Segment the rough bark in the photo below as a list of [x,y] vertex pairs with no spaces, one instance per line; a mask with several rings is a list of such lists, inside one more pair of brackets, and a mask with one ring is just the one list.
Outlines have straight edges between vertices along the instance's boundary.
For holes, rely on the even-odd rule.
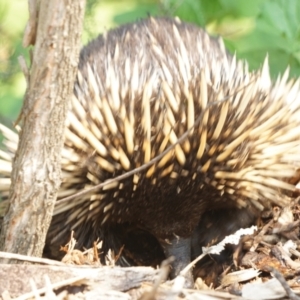
[[64,122],[69,100],[73,91],[73,86],[77,65],[85,3],[85,0],[44,0],[38,1],[30,0],[30,19],[25,33],[24,44],[28,45],[35,43],[33,52],[32,63],[28,78],[28,86],[21,115],[22,127],[18,149],[14,160],[12,174],[12,183],[10,191],[10,205],[4,220],[0,238],[0,245],[3,251],[41,257],[46,235],[51,219],[58,189],[60,185],[61,172],[60,165],[60,155],[63,143]]

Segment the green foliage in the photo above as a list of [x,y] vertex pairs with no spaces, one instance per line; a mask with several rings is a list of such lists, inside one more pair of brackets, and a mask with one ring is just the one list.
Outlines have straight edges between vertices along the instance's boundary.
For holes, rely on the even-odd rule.
[[257,68],[262,60],[266,53],[268,53],[272,72],[274,74],[282,73],[287,66],[291,66],[291,76],[300,76],[300,1],[296,0],[278,0],[274,1],[265,1],[261,7],[261,11],[256,21],[256,26],[252,33],[233,43],[233,46],[242,57],[247,59],[252,67]]
[[[20,71],[18,63],[18,56],[22,55],[26,57],[27,51],[22,48],[22,35],[28,16],[27,1],[1,1],[0,4],[0,121],[5,122],[4,116],[12,116],[16,117],[20,108],[22,96],[25,90],[25,81]],[[15,2],[13,6],[11,2]]]
[[85,21],[84,32],[83,34],[85,43],[94,38],[100,33],[107,29],[121,25],[129,22],[133,22],[141,18],[145,18],[149,15],[158,15],[158,0],[124,0],[126,1],[112,0],[101,1],[97,0],[88,0],[87,3]]
[[291,69],[291,76],[299,77],[300,73],[300,0],[224,0],[191,0],[181,1],[178,6],[179,0],[165,0],[163,4],[173,10],[173,13],[182,19],[191,21],[207,28],[213,34],[218,34],[224,37],[227,48],[232,52],[236,52],[239,58],[245,59],[249,62],[250,68],[254,69],[260,67],[267,53],[269,57],[270,67],[272,76],[276,77],[278,73],[282,73],[289,65]]
[[212,22],[217,22],[221,23],[224,19],[230,16],[234,18],[255,17],[259,12],[259,7],[264,0],[250,0],[252,1],[244,0],[187,0],[183,1],[173,0],[164,0],[163,3],[166,8],[171,11],[173,15],[179,16],[182,20],[188,20],[201,26],[205,26]]
[[[206,28],[210,33],[223,36],[227,47],[232,53],[236,52],[238,57],[247,60],[251,68],[256,68],[261,65],[267,52],[269,57],[271,72],[274,77],[285,70],[288,64],[291,68],[291,76],[300,76],[300,0],[294,0],[166,0],[87,0],[85,23],[82,43],[86,43],[104,30],[127,22],[131,22],[149,15],[157,15],[178,16],[183,20],[195,23]],[[21,73],[17,60],[18,55],[28,56],[28,50],[21,47],[23,31],[28,17],[26,1],[13,0],[0,2],[0,121],[3,121],[3,116],[7,116],[11,119],[16,119],[25,89],[25,79]]]

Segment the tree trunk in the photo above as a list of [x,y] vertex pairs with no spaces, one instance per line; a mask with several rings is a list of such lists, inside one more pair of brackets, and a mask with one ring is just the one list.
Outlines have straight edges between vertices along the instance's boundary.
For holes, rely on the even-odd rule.
[[85,0],[39,0],[29,0],[30,16],[23,42],[27,45],[35,43],[30,71],[27,79],[28,84],[21,115],[23,123],[18,148],[13,165],[10,193],[10,206],[4,220],[0,238],[0,245],[3,251],[41,257],[48,228],[50,224],[58,190],[61,180],[60,155],[63,145],[63,136],[65,119],[69,101],[73,91],[74,80],[77,69],[80,40],[85,4]]

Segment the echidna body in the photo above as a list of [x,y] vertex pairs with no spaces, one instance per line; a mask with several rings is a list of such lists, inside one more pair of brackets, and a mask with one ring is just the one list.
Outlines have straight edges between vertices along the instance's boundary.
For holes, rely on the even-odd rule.
[[[100,36],[83,48],[80,56],[79,69],[67,122],[65,146],[62,155],[63,182],[59,194],[59,199],[100,183],[146,164],[172,146],[156,164],[123,180],[114,182],[99,191],[87,194],[70,202],[57,202],[47,242],[51,249],[68,241],[71,229],[75,231],[79,247],[87,247],[99,237],[113,235],[116,228],[127,226],[148,232],[158,240],[167,256],[174,254],[176,258],[173,274],[177,274],[184,264],[190,261],[191,237],[204,212],[221,209],[254,208],[259,210],[273,202],[278,205],[286,204],[284,196],[296,188],[288,180],[295,176],[300,164],[300,112],[299,81],[288,81],[288,72],[271,84],[267,63],[257,72],[249,72],[245,63],[238,61],[227,53],[221,40],[211,38],[203,29],[175,20],[150,18],[133,24],[126,25]],[[188,131],[188,136],[179,143],[178,139]]]

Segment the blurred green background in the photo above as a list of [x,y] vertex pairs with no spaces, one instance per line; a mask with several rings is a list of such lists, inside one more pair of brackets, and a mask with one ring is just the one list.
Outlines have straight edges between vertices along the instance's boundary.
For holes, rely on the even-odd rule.
[[[236,52],[237,56],[248,61],[251,68],[259,68],[268,52],[271,71],[273,78],[285,70],[288,64],[291,68],[291,76],[295,77],[300,75],[300,0],[294,0],[151,0],[124,0],[120,1],[108,0],[87,0],[87,4],[82,43],[86,43],[104,30],[151,15],[178,16],[183,20],[195,23],[205,28],[212,34],[221,35],[225,40],[227,47],[232,53]],[[28,60],[28,49],[22,48],[22,41],[23,33],[28,16],[27,0],[0,1],[0,121],[8,124],[15,120],[20,109],[25,88],[25,81],[18,64],[18,56],[23,55]]]

